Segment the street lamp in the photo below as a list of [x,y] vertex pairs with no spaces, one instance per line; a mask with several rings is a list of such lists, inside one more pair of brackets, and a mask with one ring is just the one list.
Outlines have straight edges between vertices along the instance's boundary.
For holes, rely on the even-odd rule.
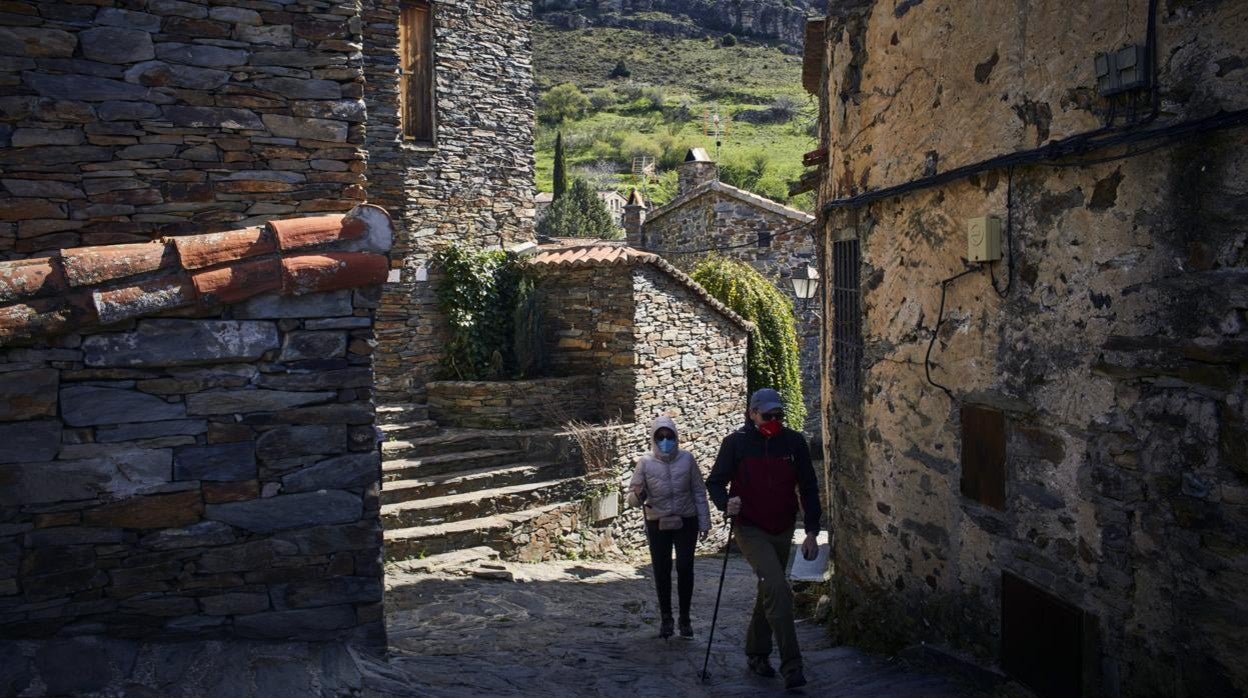
[[805,265],[794,270],[791,278],[796,298],[801,299],[803,312],[807,307],[810,299],[815,296],[820,278],[817,270],[809,265]]

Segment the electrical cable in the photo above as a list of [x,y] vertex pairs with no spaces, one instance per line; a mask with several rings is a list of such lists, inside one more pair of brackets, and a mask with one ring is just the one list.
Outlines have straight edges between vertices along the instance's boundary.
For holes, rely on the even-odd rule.
[[941,298],[936,322],[934,326],[925,357],[924,366],[926,379],[932,385],[941,389],[952,401],[954,397],[950,389],[931,378],[930,363],[931,354],[943,321],[943,312],[945,304],[947,288],[953,282],[967,275],[980,271],[980,267],[975,267],[963,271],[940,282],[941,290]]
[[[1002,155],[901,184],[826,202],[822,210],[825,215],[838,209],[857,208],[878,200],[903,195],[957,181],[982,172],[1032,164],[1051,164],[1055,161],[1082,156],[1093,151],[1163,139],[1175,140],[1205,133],[1248,125],[1248,109],[1241,109],[1152,129],[1123,129],[1102,128],[1068,137],[1037,148]],[[1134,157],[1133,153],[1121,157]]]

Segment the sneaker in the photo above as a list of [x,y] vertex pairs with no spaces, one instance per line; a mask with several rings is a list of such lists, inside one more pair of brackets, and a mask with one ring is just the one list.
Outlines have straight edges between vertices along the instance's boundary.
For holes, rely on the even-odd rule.
[[807,681],[802,670],[801,669],[797,669],[785,677],[785,689],[795,689],[806,685]]
[[679,632],[681,637],[690,638],[694,637],[691,621],[688,617],[681,617],[679,623]]
[[747,660],[747,664],[750,671],[755,674],[767,678],[773,678],[778,674],[771,664],[767,656],[749,656]]
[[672,616],[663,616],[661,622],[661,627],[659,637],[663,639],[666,639],[672,636],[674,631],[674,622]]

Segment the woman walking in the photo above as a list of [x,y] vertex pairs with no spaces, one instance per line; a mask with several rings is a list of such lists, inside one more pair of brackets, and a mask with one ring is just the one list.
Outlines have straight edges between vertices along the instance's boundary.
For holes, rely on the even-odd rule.
[[660,638],[668,638],[673,634],[674,626],[671,605],[671,576],[673,547],[676,555],[679,608],[679,631],[682,637],[693,637],[690,615],[690,606],[693,589],[694,550],[698,534],[706,535],[710,528],[709,510],[704,482],[692,454],[678,447],[678,432],[672,418],[660,415],[651,425],[651,453],[640,458],[630,483],[629,503],[634,506],[644,505],[645,522],[661,616]]

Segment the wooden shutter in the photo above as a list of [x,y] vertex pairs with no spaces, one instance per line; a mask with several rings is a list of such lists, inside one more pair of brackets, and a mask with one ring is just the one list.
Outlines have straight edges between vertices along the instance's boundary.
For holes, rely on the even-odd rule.
[[961,450],[961,491],[963,495],[998,510],[1005,510],[1006,453],[1005,418],[1002,412],[982,407],[966,405],[961,410],[962,441]]
[[433,27],[431,6],[426,2],[406,2],[401,7],[400,30],[400,103],[403,131],[405,139],[428,143],[432,143],[434,139],[433,76]]

